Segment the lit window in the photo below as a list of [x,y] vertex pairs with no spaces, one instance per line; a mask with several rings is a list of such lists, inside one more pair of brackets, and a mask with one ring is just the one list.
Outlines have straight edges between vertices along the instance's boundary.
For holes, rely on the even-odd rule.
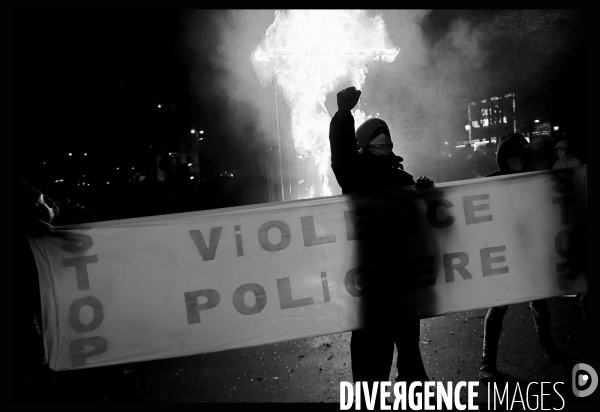
[[488,108],[483,108],[481,111],[481,117],[482,119],[481,123],[483,127],[487,127],[489,123],[488,122],[488,117],[489,113]]

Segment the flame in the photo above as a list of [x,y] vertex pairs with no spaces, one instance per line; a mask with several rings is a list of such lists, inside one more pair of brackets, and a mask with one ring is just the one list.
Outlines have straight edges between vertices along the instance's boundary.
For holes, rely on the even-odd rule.
[[[393,62],[399,52],[398,48],[385,48],[386,32],[382,16],[368,17],[363,10],[295,10],[275,12],[275,20],[267,30],[264,46],[258,46],[253,54],[255,61],[272,70],[290,106],[294,146],[298,154],[308,159],[317,169],[320,182],[308,182],[309,197],[332,195],[327,175],[330,167],[330,150],[328,136],[330,118],[325,107],[326,96],[343,82],[348,81],[359,90],[364,83],[368,69],[366,65],[369,61],[378,60]],[[356,127],[368,118],[362,110],[357,108],[353,111]]]

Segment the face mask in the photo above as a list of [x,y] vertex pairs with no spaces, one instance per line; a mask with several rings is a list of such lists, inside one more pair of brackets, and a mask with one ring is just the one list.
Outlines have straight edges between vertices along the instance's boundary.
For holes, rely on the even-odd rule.
[[559,159],[563,160],[567,158],[566,151],[563,149],[556,149],[555,152],[557,155]]
[[371,152],[379,156],[387,156],[392,154],[393,143],[392,142],[391,137],[387,135],[382,133],[369,142],[367,149]]
[[524,167],[524,162],[521,157],[517,156],[508,159],[507,163],[508,163],[509,170],[510,169],[515,172],[523,171]]

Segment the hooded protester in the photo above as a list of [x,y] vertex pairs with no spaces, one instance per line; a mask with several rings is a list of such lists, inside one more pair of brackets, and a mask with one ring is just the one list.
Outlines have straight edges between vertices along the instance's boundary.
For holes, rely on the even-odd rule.
[[[354,119],[349,111],[357,104],[360,93],[353,86],[338,93],[338,111],[334,116],[330,125],[330,137],[332,168],[338,182],[342,189],[343,194],[379,190],[398,186],[415,185],[413,177],[403,170],[402,162],[403,158],[394,154],[390,131],[386,122],[378,118],[369,119],[359,126],[355,134]],[[417,188],[429,187],[433,182],[424,176],[420,176],[416,183]]]
[[31,401],[50,392],[48,380],[57,376],[48,368],[44,349],[42,308],[40,298],[40,287],[36,263],[27,237],[50,236],[52,226],[115,219],[112,215],[91,210],[66,198],[56,201],[47,196],[40,190],[22,180],[13,179],[13,216],[12,253],[15,264],[12,280],[12,291],[13,303],[12,307],[13,379],[13,399]]
[[[394,187],[415,185],[417,189],[431,187],[434,183],[425,176],[420,176],[415,183],[412,176],[403,170],[401,157],[394,154],[390,131],[385,121],[377,118],[367,119],[355,132],[354,121],[351,111],[358,102],[361,92],[352,87],[340,91],[337,95],[338,111],[331,120],[329,136],[330,140],[332,168],[344,194],[375,191]],[[416,319],[402,320],[402,328],[388,325],[378,326],[372,325],[352,332],[351,343],[351,352],[352,372],[354,381],[367,382],[371,385],[374,381],[388,381],[395,345],[398,351],[398,374],[396,378],[407,382],[428,380],[422,360],[419,346],[420,330],[420,320]]]
[[47,197],[38,189],[20,180],[13,180],[13,236],[12,245],[14,263],[18,262],[13,273],[13,336],[13,352],[14,358],[20,361],[13,363],[13,383],[18,387],[21,383],[32,379],[33,374],[38,373],[45,361],[42,334],[42,312],[39,294],[39,284],[35,262],[26,236],[42,236],[50,233],[50,224],[60,217],[61,212],[57,204]]
[[519,133],[509,133],[500,137],[498,141],[496,155],[496,161],[498,166],[497,170],[486,175],[483,177],[489,177],[517,173],[527,172],[531,171],[532,155],[532,150],[524,136]]
[[560,140],[553,149],[558,159],[554,164],[552,169],[568,168],[575,167],[583,165],[580,160],[572,155],[569,145],[567,140]]
[[[486,177],[499,176],[530,171],[531,159],[531,150],[529,144],[521,133],[510,133],[502,136],[498,141],[496,158],[499,169],[484,176]],[[496,363],[498,347],[504,317],[509,305],[489,308],[484,321],[483,353],[479,376],[483,382],[491,382],[497,380],[500,376]],[[553,340],[551,334],[549,309],[546,301],[542,299],[528,302],[533,318],[537,335],[546,359],[552,362],[563,362],[567,357],[558,349]]]

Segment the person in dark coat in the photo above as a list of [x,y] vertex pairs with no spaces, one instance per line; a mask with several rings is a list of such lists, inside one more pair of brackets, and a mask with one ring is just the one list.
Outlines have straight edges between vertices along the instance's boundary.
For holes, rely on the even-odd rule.
[[572,154],[568,140],[560,140],[554,148],[554,152],[558,159],[553,165],[552,169],[556,169],[576,167],[582,165],[581,161]]
[[[344,194],[378,191],[394,187],[415,185],[419,189],[433,186],[433,182],[425,176],[420,176],[416,182],[410,174],[403,170],[401,157],[394,154],[390,131],[385,121],[377,118],[369,119],[359,126],[355,133],[354,120],[351,111],[357,103],[361,92],[350,86],[337,94],[338,110],[331,121],[329,135],[331,150],[331,162],[333,171]],[[353,378],[355,382],[368,382],[370,386],[376,381],[388,381],[395,345],[398,351],[398,374],[395,379],[409,382],[429,380],[422,361],[419,345],[420,319],[402,320],[402,328],[395,325],[368,325],[364,328],[352,332],[351,343],[351,357]]]
[[[385,121],[378,118],[367,119],[357,130],[355,135],[354,120],[349,109],[339,109],[341,95],[338,93],[338,110],[330,124],[330,139],[332,168],[343,194],[372,191],[399,186],[415,185],[413,177],[403,170],[402,162],[403,158],[394,154],[392,150],[393,146],[389,129]],[[421,187],[425,187],[433,183],[424,176],[419,176],[417,184]],[[341,91],[342,96],[349,94],[348,89]],[[342,108],[346,104],[342,99]],[[360,91],[354,91],[360,95]]]
[[13,220],[12,247],[13,262],[12,287],[12,388],[14,401],[82,400],[87,401],[93,400],[89,396],[93,389],[102,387],[103,391],[96,390],[95,396],[106,398],[108,391],[112,397],[114,392],[124,400],[132,397],[116,388],[129,389],[128,377],[123,375],[121,367],[107,366],[92,372],[85,370],[73,372],[59,373],[52,371],[48,366],[44,348],[43,337],[42,308],[40,298],[40,287],[36,263],[27,237],[51,236],[51,229],[54,226],[116,219],[113,215],[97,210],[93,210],[65,197],[50,198],[37,188],[22,180],[13,179]]
[[13,360],[13,384],[18,388],[21,383],[31,381],[35,375],[39,373],[45,361],[45,357],[42,336],[42,325],[41,308],[37,268],[26,236],[42,236],[50,233],[50,225],[60,214],[59,206],[45,196],[41,191],[20,180],[14,180],[13,185],[13,220],[12,247],[14,267],[12,281],[13,285],[12,326]]
[[[531,171],[532,153],[530,146],[522,134],[518,133],[509,133],[504,135],[498,140],[496,158],[498,169],[484,176],[485,177],[500,176]],[[504,317],[508,309],[508,305],[489,308],[484,321],[483,353],[479,376],[483,382],[489,382],[497,380],[500,376],[497,367],[497,357],[498,345]],[[567,358],[556,346],[551,336],[550,317],[548,306],[545,300],[541,299],[528,302],[533,318],[537,335],[546,359],[553,362],[562,362]]]

